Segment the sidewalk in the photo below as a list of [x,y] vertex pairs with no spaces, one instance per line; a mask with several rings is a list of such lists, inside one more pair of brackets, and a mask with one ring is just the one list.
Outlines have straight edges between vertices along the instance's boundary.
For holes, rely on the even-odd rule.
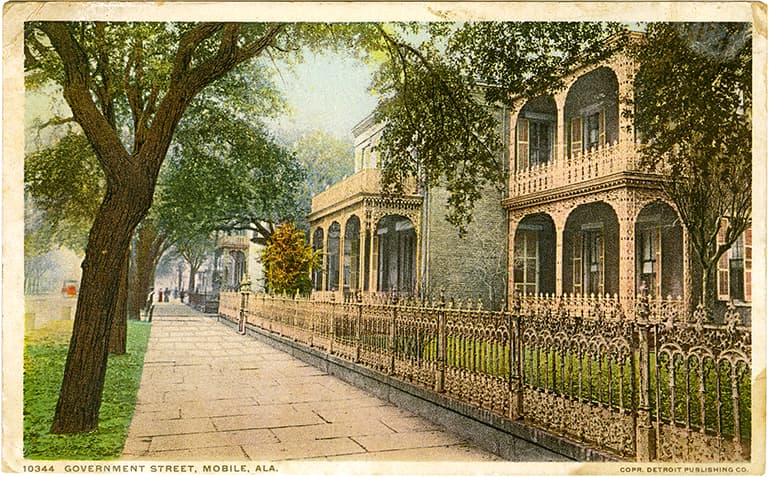
[[250,337],[238,335],[234,330],[177,302],[156,304],[137,405],[124,450],[122,459],[199,460],[297,460],[493,461],[499,458],[469,445],[463,439],[420,417],[400,409]]

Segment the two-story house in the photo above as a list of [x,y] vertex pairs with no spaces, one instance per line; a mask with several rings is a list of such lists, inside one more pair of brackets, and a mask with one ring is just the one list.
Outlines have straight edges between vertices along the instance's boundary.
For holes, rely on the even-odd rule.
[[[687,304],[691,296],[699,296],[696,265],[689,260],[690,247],[686,233],[675,207],[665,196],[661,187],[664,176],[663,169],[651,170],[642,162],[632,113],[627,106],[632,103],[636,65],[627,55],[619,53],[601,63],[573,71],[565,80],[565,87],[555,94],[517,103],[511,112],[509,195],[503,202],[509,221],[509,294],[617,294],[622,302],[633,298],[642,290],[654,297],[681,297]],[[751,233],[749,229],[727,255],[722,257],[717,276],[718,300],[750,303]]]

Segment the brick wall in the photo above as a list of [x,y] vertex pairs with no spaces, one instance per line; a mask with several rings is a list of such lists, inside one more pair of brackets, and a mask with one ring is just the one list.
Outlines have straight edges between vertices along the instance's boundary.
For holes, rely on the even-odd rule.
[[477,301],[481,297],[485,308],[497,309],[505,296],[507,274],[506,239],[506,214],[500,203],[503,195],[490,187],[484,194],[482,199],[477,202],[473,211],[473,220],[468,227],[466,235],[460,239],[458,229],[446,221],[446,200],[449,194],[443,189],[432,189],[430,193],[426,232],[429,245],[428,249],[426,294],[437,297],[442,287],[447,298]]

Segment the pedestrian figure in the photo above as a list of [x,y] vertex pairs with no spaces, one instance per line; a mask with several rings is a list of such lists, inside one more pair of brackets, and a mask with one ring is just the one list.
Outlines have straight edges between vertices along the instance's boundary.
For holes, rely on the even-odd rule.
[[169,289],[167,286],[165,289],[164,298],[164,302],[168,302],[169,298]]
[[159,289],[158,294],[158,302],[162,302],[163,300],[163,290],[161,289]]

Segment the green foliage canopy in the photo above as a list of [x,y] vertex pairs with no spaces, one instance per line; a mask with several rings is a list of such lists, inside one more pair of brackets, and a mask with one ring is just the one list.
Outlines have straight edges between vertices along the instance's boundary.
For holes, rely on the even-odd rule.
[[[702,300],[707,304],[711,299],[712,289],[707,282],[719,259],[741,235],[751,222],[752,176],[752,58],[751,25],[746,23],[655,23],[648,26],[646,34],[633,50],[639,62],[635,95],[635,120],[643,141],[642,155],[647,164],[665,169],[669,177],[664,186],[667,194],[675,204],[686,228],[702,269]],[[717,238],[722,218],[729,218],[723,243],[719,245]]]
[[105,189],[104,177],[86,137],[77,132],[70,132],[57,143],[28,155],[25,159],[24,175],[26,198],[39,213],[36,220],[31,220],[24,225],[40,224],[35,230],[29,230],[29,239],[36,240],[35,235],[45,234],[45,240],[52,244],[63,245],[80,252],[85,249],[88,232],[95,216]]

